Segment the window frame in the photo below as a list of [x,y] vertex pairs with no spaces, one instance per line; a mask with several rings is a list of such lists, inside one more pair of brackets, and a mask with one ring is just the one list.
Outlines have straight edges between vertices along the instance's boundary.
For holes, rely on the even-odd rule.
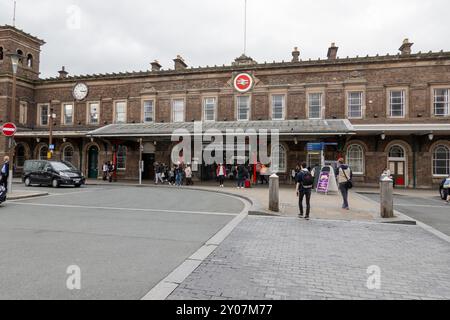
[[[141,122],[144,123],[155,123],[156,121],[155,116],[156,118],[156,99],[153,97],[143,97],[141,100]],[[145,114],[146,116],[145,107],[145,103],[151,101],[152,103],[152,121],[146,121],[146,119]]]
[[24,101],[20,101],[19,104],[19,124],[24,125],[26,125],[28,120],[28,102]]
[[[205,122],[213,122],[217,121],[218,100],[218,97],[216,96],[203,96],[202,99],[202,120]],[[213,120],[207,119],[206,114],[207,101],[208,99],[212,99],[214,100],[213,115]]]
[[[113,124],[124,124],[128,123],[128,101],[126,100],[116,100],[114,101],[113,102]],[[124,111],[125,117],[125,121],[123,122],[118,122],[117,119],[117,105],[120,103],[124,103],[125,107],[125,113]]]
[[[63,147],[61,153],[61,160],[64,161],[71,163],[73,165],[74,165],[73,160],[74,160],[75,150],[75,149],[72,144],[69,143]],[[72,161],[68,161],[65,159],[65,155],[67,147],[72,149]]]
[[[61,124],[64,126],[69,126],[74,125],[75,121],[75,103],[71,102],[64,102],[66,103],[62,103],[61,116]],[[69,105],[73,106],[72,107],[72,119],[70,123],[68,123],[66,122],[66,118],[65,107]]]
[[[49,150],[47,145],[44,144],[40,146],[38,150],[38,160],[43,161],[48,160],[48,154]],[[43,149],[46,149],[47,150],[45,154],[45,158],[43,159],[41,159],[41,153]]]
[[[171,100],[171,122],[174,123],[182,123],[186,122],[186,98],[184,97],[173,97]],[[183,103],[183,110],[182,121],[175,121],[175,116],[174,118],[175,113],[174,106],[176,101],[182,101]]]
[[[46,103],[40,103],[39,105],[38,103],[37,122],[37,123],[39,127],[47,127],[49,126],[50,118],[51,107],[50,104]],[[42,121],[42,111],[43,107],[46,107],[47,109],[47,124],[43,124]]]
[[[346,157],[347,163],[352,171],[353,174],[363,176],[365,173],[365,151],[363,146],[359,144],[355,143],[348,145],[346,152]],[[362,172],[355,170],[355,166],[352,166],[350,160],[354,158],[349,157],[351,149],[355,147],[358,147],[361,152],[361,159],[356,159],[359,161],[361,161],[361,166]]]
[[[271,120],[276,121],[281,121],[286,120],[286,112],[287,98],[287,94],[285,93],[279,93],[273,92],[275,93],[271,93],[270,100],[270,116]],[[274,97],[282,97],[282,117],[280,118],[274,118],[275,111],[274,113],[275,106],[274,103],[275,101]]]
[[[100,125],[101,115],[101,102],[99,101],[87,101],[86,104],[86,123],[89,125]],[[91,105],[93,104],[97,104],[98,106],[98,121],[97,123],[93,123],[91,120]]]
[[[407,87],[393,87],[387,89],[387,118],[396,119],[404,119],[408,117],[409,113],[409,91]],[[392,115],[392,93],[394,93],[395,92],[402,92],[403,105],[402,114],[401,116],[396,116]]]
[[[450,117],[450,85],[446,85],[448,86],[433,86],[431,89],[431,114],[433,118],[438,118],[442,119],[443,118]],[[436,98],[436,91],[439,90],[446,90],[447,92],[447,113],[443,115],[437,115],[436,112],[436,103],[437,105]]]
[[[252,96],[247,94],[245,95],[237,95],[235,98],[235,112],[237,122],[250,121],[251,117],[251,110]],[[239,117],[240,113],[239,110],[240,112],[239,106],[240,108],[239,101],[242,98],[248,98],[248,103],[247,118],[245,119],[240,119]]]
[[[307,104],[306,111],[306,116],[308,120],[322,120],[325,112],[324,107],[325,94],[324,91],[308,91],[307,93],[306,106]],[[311,116],[311,96],[319,93],[320,97],[320,101],[319,116],[318,118],[312,117]]]
[[[432,176],[435,178],[444,178],[449,176],[450,172],[450,147],[442,143],[439,143],[434,146],[432,150],[431,165]],[[435,168],[436,170],[436,168],[435,164],[437,160],[435,156],[436,156],[437,149],[442,148],[446,149],[447,157],[446,161],[447,163],[447,174],[437,174]],[[440,160],[443,161],[445,160]]]
[[[125,145],[118,145],[117,148],[116,158],[116,162],[117,170],[120,171],[126,171],[127,165],[128,151],[128,147]],[[123,167],[119,167],[119,151],[121,148],[125,148],[125,152],[124,156],[121,156],[125,159],[122,161],[124,165]]]
[[[347,119],[364,119],[365,117],[365,111],[366,107],[365,100],[365,90],[357,88],[353,89],[350,89],[346,90],[346,115]],[[352,116],[351,113],[351,108],[352,106],[350,102],[351,101],[350,96],[356,93],[360,94],[360,99],[361,103],[360,108],[360,116]]]

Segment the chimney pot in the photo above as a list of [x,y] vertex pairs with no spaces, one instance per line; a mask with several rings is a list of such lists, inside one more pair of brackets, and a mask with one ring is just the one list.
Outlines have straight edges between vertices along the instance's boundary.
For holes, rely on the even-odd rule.
[[59,78],[62,79],[67,78],[68,74],[69,73],[65,70],[65,66],[62,66],[62,70],[58,71],[59,75]]
[[337,53],[339,48],[337,47],[336,46],[334,42],[333,42],[328,50],[327,56],[329,60],[336,60],[337,56]]
[[399,49],[399,50],[401,53],[401,55],[409,55],[413,52],[412,51],[411,49],[414,43],[411,43],[407,37],[406,40],[405,38],[402,45]]
[[299,61],[300,51],[299,52],[298,47],[294,47],[294,51],[292,53],[292,62],[297,62]]
[[185,70],[187,67],[187,65],[184,60],[181,56],[182,55],[177,55],[177,57],[173,60],[174,62],[175,70]]
[[160,71],[162,67],[158,61],[159,60],[153,60],[155,61],[151,63],[152,71]]

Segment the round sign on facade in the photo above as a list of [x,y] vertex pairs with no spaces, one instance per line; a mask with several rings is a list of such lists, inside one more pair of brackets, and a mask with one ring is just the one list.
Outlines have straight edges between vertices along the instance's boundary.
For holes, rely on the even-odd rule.
[[2,128],[2,132],[4,136],[10,137],[14,136],[17,130],[15,124],[11,123],[5,123]]
[[238,92],[243,93],[247,92],[252,89],[253,85],[253,78],[250,74],[246,73],[242,73],[237,75],[234,79],[234,87]]

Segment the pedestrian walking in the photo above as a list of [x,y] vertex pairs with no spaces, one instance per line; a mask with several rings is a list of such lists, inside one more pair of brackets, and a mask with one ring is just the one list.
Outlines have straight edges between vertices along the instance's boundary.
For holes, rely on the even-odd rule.
[[182,171],[183,171],[181,165],[177,165],[175,171],[175,185],[179,187],[182,185],[182,178],[183,180]]
[[344,163],[344,159],[340,158],[338,161],[338,166],[336,174],[340,191],[343,199],[343,202],[342,209],[347,210],[349,210],[348,195],[348,191],[353,187],[352,178],[352,172],[348,165]]
[[10,166],[9,162],[10,160],[8,156],[5,156],[4,158],[4,162],[1,168],[0,175],[0,185],[2,185],[7,193],[8,191],[8,182]]
[[157,185],[159,182],[164,183],[164,182],[161,175],[162,171],[161,172],[162,168],[161,165],[157,162],[156,161],[154,165],[155,171],[155,184]]
[[105,162],[102,167],[103,179],[103,181],[107,181],[108,179],[108,162]]
[[224,181],[227,174],[225,166],[223,164],[219,164],[218,168],[217,166],[216,174],[219,180],[219,186],[223,188],[224,186]]
[[307,164],[302,162],[301,169],[296,177],[296,193],[299,198],[299,205],[300,213],[298,217],[303,218],[304,214],[303,201],[305,198],[306,202],[306,211],[305,220],[309,220],[310,216],[311,206],[310,204],[312,191],[314,182],[314,179],[311,173],[307,168]]
[[113,179],[114,169],[115,171],[115,166],[109,161],[107,165],[108,169],[107,167],[108,175],[107,173],[109,183],[112,183]]
[[445,181],[444,180],[443,187],[446,197],[446,202],[448,206],[450,203],[450,174]]
[[245,166],[241,164],[241,165],[238,166],[237,171],[237,188],[240,189],[244,188],[245,178]]
[[184,171],[186,179],[186,185],[188,186],[193,185],[192,176],[192,170],[190,165],[187,165]]

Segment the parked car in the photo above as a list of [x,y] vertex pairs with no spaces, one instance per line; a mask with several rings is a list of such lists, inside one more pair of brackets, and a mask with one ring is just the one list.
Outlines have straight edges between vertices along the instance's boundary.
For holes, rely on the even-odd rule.
[[26,186],[30,186],[34,184],[39,185],[47,185],[56,188],[62,185],[72,185],[76,187],[79,187],[85,183],[85,178],[80,171],[70,164],[66,162],[39,160],[29,160],[25,161],[22,179]]
[[444,179],[441,183],[439,188],[439,192],[441,197],[441,199],[446,200],[448,195],[448,193],[450,189],[446,189],[444,188],[444,184],[447,179],[448,178]]

